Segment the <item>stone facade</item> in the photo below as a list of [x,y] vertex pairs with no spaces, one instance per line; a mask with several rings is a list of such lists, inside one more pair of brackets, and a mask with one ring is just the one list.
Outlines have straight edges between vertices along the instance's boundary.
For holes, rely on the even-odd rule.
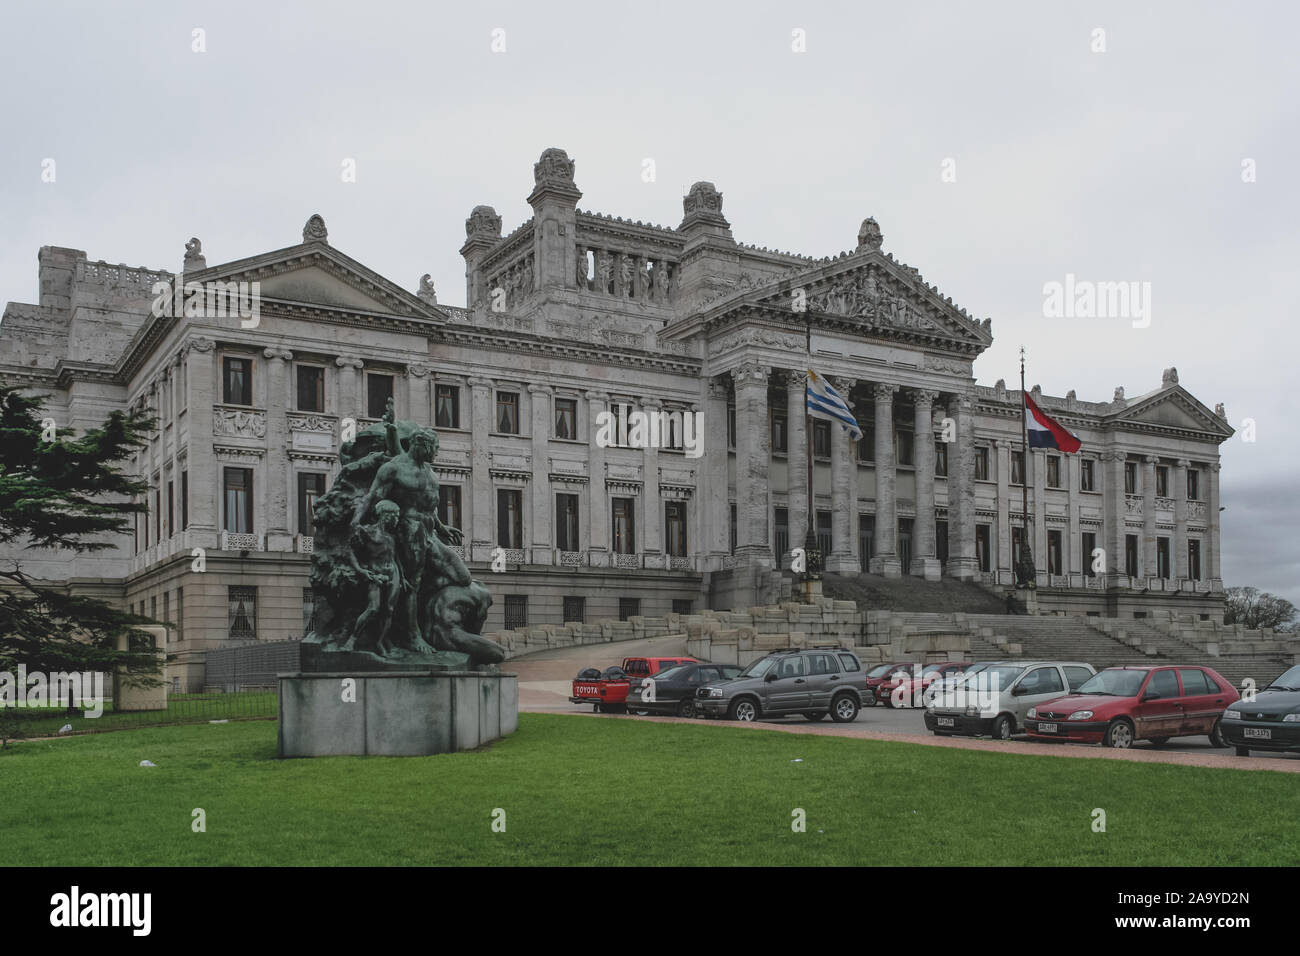
[[[853,250],[818,259],[738,243],[723,212],[723,195],[709,182],[692,186],[676,229],[581,211],[573,160],[549,148],[534,167],[532,217],[507,234],[491,206],[475,206],[465,224],[466,308],[439,304],[426,275],[411,293],[338,250],[319,215],[310,218],[299,244],[212,267],[197,238],[186,244],[184,287],[219,291],[200,308],[159,309],[155,287],[174,274],[91,261],[78,250],[46,246],[39,253],[40,302],[8,304],[0,330],[0,377],[53,395],[48,411],[61,425],[92,428],[113,408],[151,407],[161,426],[133,467],[152,481],[149,519],[116,551],[77,559],[23,552],[33,572],[175,623],[171,643],[186,678],[198,675],[202,651],[237,641],[301,637],[311,548],[310,499],[332,482],[343,433],[377,418],[391,395],[399,418],[436,426],[443,442],[435,464],[449,520],[464,529],[463,555],[496,596],[487,630],[561,624],[567,614],[593,620],[736,607],[789,599],[782,575],[812,518],[832,569],[1012,583],[1011,540],[1019,521],[1020,392],[975,384],[971,364],[992,342],[991,319],[976,320],[888,252],[875,220],[863,222]],[[1168,369],[1159,388],[1137,398],[1092,402],[1034,394],[1040,406],[1084,441],[1080,456],[1032,453],[1029,469],[1040,602],[1050,609],[1128,616],[1148,608],[1220,616],[1218,447],[1231,433],[1224,414],[1198,402]],[[866,434],[853,445],[838,428],[806,427],[803,378],[810,363],[849,397]],[[633,412],[648,413],[662,428],[615,430],[613,444],[597,440],[607,415],[630,424]],[[257,317],[222,308],[221,289],[255,293]],[[1106,571],[1090,575],[1092,548],[1105,551]],[[805,454],[811,441],[815,460],[810,489]]]

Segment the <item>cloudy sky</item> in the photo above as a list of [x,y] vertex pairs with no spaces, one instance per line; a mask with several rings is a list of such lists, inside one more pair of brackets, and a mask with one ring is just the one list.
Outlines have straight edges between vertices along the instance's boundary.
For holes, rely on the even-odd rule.
[[[0,7],[0,300],[37,301],[36,251],[57,244],[126,265],[176,268],[188,237],[198,235],[212,264],[296,243],[310,213],[324,215],[332,244],[410,289],[429,271],[445,303],[464,304],[463,220],[476,203],[495,205],[508,231],[527,217],[532,164],[545,146],[563,147],[575,161],[582,208],[668,225],[681,221],[681,197],[694,180],[715,181],[738,240],[818,256],[853,248],[861,219],[875,215],[890,250],[976,316],[992,316],[995,344],[975,365],[979,382],[1015,381],[1019,346],[1029,351],[1029,379],[1051,394],[1107,401],[1118,384],[1133,396],[1157,387],[1167,365],[1205,405],[1224,402],[1234,427],[1253,418],[1256,441],[1233,438],[1222,448],[1223,578],[1299,598],[1296,377],[1300,68],[1293,45],[1300,18],[1295,5],[790,2],[698,3],[187,2],[95,2]],[[1136,329],[1131,318],[1045,318],[1043,285],[1070,275],[1087,280],[1151,283],[1150,326]],[[343,182],[344,161],[355,161],[355,182]],[[655,181],[643,181],[644,160],[654,160]],[[55,182],[41,181],[53,158]]]

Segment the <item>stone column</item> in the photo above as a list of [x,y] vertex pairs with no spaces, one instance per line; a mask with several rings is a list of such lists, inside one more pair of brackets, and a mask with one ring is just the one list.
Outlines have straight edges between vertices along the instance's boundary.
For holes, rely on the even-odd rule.
[[936,549],[935,500],[935,459],[933,417],[933,404],[940,394],[935,390],[917,389],[912,391],[914,406],[914,427],[913,456],[915,464],[916,508],[913,536],[914,555],[909,573],[930,580],[940,580],[941,568]]
[[1006,439],[995,439],[993,452],[996,457],[997,504],[998,516],[996,551],[991,564],[998,574],[999,583],[1001,583],[1001,573],[1004,569],[1012,574],[1013,582],[1016,558],[1012,544],[1012,529],[1018,523],[1013,513],[1021,509],[1019,498],[1013,503],[1010,482],[1012,456],[1014,452],[1013,442]]
[[472,377],[468,379],[471,395],[470,403],[471,425],[471,473],[469,482],[471,523],[470,532],[462,543],[468,548],[466,558],[478,561],[488,561],[496,544],[496,531],[493,521],[492,481],[490,473],[491,459],[489,436],[492,429],[493,401],[493,388],[491,379]]
[[1143,457],[1143,465],[1141,477],[1141,490],[1143,502],[1143,528],[1140,572],[1143,579],[1155,577],[1157,572],[1156,547],[1155,467],[1158,460],[1156,456],[1148,455]]
[[[831,426],[832,550],[825,558],[826,571],[856,573],[861,571],[860,559],[855,555],[852,543],[853,519],[857,512],[856,473],[857,469],[855,449],[848,433],[840,424],[832,422]],[[850,395],[856,381],[850,378],[836,377],[831,382],[852,409]]]
[[608,567],[610,562],[609,500],[605,487],[605,449],[597,443],[596,437],[599,432],[597,425],[599,415],[607,409],[609,393],[591,390],[584,393],[588,403],[588,416],[590,440],[589,449],[588,515],[587,537],[588,563],[594,567]]
[[427,426],[432,423],[431,402],[432,367],[425,364],[411,364],[406,371],[408,386],[408,401],[407,418],[414,423]]
[[705,526],[702,550],[706,557],[705,569],[713,571],[721,570],[730,553],[729,546],[730,511],[728,429],[728,390],[724,378],[709,379],[705,384],[706,393],[703,426],[704,454],[701,460],[702,498],[697,507]]
[[337,396],[338,405],[336,410],[340,419],[351,418],[356,421],[360,418],[363,407],[360,401],[359,375],[364,362],[359,358],[342,356],[335,359],[336,366],[340,369]]
[[898,389],[898,385],[878,383],[873,388],[874,402],[876,506],[874,537],[874,555],[870,563],[870,572],[890,577],[901,577],[901,566],[896,550],[897,519],[896,514],[896,473],[893,426],[893,395]]
[[1220,546],[1221,526],[1219,473],[1221,466],[1219,462],[1211,462],[1207,466],[1208,493],[1206,523],[1207,533],[1206,538],[1207,544],[1203,558],[1202,574],[1209,579],[1212,590],[1223,591],[1220,567]]
[[554,563],[554,539],[552,527],[553,508],[548,467],[548,442],[552,427],[553,387],[541,384],[528,384],[531,412],[531,449],[532,463],[530,525],[528,531],[532,564],[550,565]]
[[1187,528],[1188,523],[1187,478],[1190,461],[1186,459],[1178,459],[1175,464],[1173,493],[1175,521],[1175,530],[1172,546],[1173,553],[1172,572],[1176,586],[1181,589],[1183,581],[1187,579],[1189,571],[1188,566],[1187,543],[1188,539]]
[[[1046,463],[1046,451],[1042,449],[1031,449],[1032,472],[1025,474],[1028,481],[1031,474],[1033,482],[1030,497],[1032,540],[1033,554],[1037,580],[1040,585],[1051,582],[1047,575],[1048,564],[1047,555]],[[1030,468],[1030,463],[1026,461],[1026,468]]]
[[[1086,568],[1083,564],[1081,530],[1079,519],[1081,494],[1080,489],[1080,459],[1077,454],[1063,455],[1063,466],[1066,470],[1066,486],[1068,490],[1068,539],[1063,546],[1066,552],[1063,556],[1063,571],[1070,575],[1070,583],[1071,587],[1084,585],[1080,573]],[[1085,560],[1090,565],[1091,557]]]
[[974,436],[973,415],[973,400],[969,395],[957,394],[949,400],[949,415],[954,421],[956,437],[955,448],[950,449],[949,508],[949,576],[961,579],[972,579],[979,573],[975,550]]
[[266,420],[267,466],[263,481],[265,489],[263,496],[267,535],[265,547],[267,551],[293,551],[292,523],[290,518],[291,496],[289,485],[290,462],[287,453],[289,439],[287,425],[286,409],[292,406],[289,400],[289,375],[293,354],[287,350],[268,346],[263,352],[268,366],[268,387]]
[[1105,562],[1107,578],[1106,586],[1112,586],[1117,576],[1126,574],[1125,553],[1126,517],[1127,512],[1126,495],[1124,488],[1124,474],[1127,455],[1122,451],[1113,450],[1101,456],[1105,472],[1103,489],[1105,502]]
[[[217,400],[220,376],[214,340],[207,338],[193,338],[186,343],[185,351],[189,438],[187,463],[189,495],[189,529],[188,546],[215,549],[219,546],[219,503],[222,492],[220,468],[213,454],[213,407]],[[178,502],[181,491],[178,483]]]
[[[806,426],[806,395],[807,375],[805,371],[789,370],[786,376],[787,391],[788,509],[789,548],[803,547],[808,529],[809,501],[807,459],[809,438]],[[777,556],[782,566],[788,565],[789,555]]]
[[[664,529],[664,515],[659,488],[658,449],[654,446],[657,440],[668,440],[666,425],[661,436],[656,429],[652,429],[643,452],[643,485],[640,548],[644,555],[643,566],[647,568],[663,568],[666,564],[662,542]],[[663,409],[662,402],[656,399],[644,399],[641,405],[652,421],[656,420]]]
[[772,567],[767,518],[768,476],[770,468],[770,429],[768,421],[767,385],[770,369],[750,361],[732,370],[736,399],[737,424],[736,449],[737,558],[752,566]]

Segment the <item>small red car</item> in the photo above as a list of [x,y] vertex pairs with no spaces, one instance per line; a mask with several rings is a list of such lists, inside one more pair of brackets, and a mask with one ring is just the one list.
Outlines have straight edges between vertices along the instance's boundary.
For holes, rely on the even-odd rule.
[[1024,726],[1031,738],[1097,743],[1121,749],[1130,748],[1136,740],[1145,739],[1158,746],[1176,736],[1208,736],[1213,747],[1229,746],[1220,731],[1219,720],[1225,708],[1240,698],[1238,692],[1214,669],[1197,665],[1109,667],[1086,681],[1074,693],[1030,708]]
[[595,713],[623,713],[627,710],[626,701],[631,679],[649,677],[669,668],[685,663],[698,663],[695,658],[684,656],[674,657],[631,657],[623,660],[621,667],[608,669],[598,676],[574,679],[572,683],[570,702],[580,704],[592,704]]
[[887,706],[895,706],[900,700],[904,706],[925,707],[924,692],[937,680],[959,674],[969,666],[967,662],[941,662],[926,665],[912,664],[903,669],[887,672],[877,691]]
[[867,671],[866,678],[866,684],[872,706],[877,702],[882,702],[887,706],[891,706],[888,693],[882,690],[883,685],[897,672],[902,672],[903,676],[909,676],[914,662],[896,661],[874,666]]

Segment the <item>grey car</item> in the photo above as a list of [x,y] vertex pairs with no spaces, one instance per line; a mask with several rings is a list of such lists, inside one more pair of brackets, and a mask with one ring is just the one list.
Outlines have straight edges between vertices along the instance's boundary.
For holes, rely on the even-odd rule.
[[838,647],[780,650],[751,663],[739,676],[729,681],[704,685],[696,691],[696,710],[702,716],[727,717],[734,720],[752,721],[762,717],[801,714],[810,720],[822,720],[829,714],[836,722],[850,722],[856,718],[868,695],[865,672],[855,653]]

